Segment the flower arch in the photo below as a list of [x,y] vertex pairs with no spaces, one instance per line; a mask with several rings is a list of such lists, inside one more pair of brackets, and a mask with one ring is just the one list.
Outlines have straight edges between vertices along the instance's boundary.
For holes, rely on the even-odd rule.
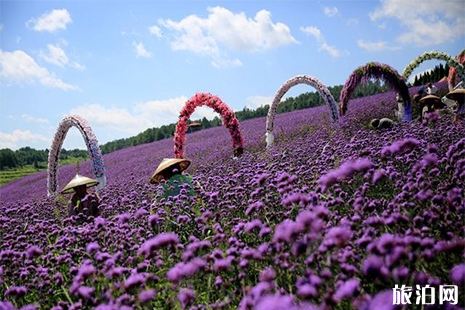
[[[448,76],[448,86],[450,91],[452,91],[459,82],[460,84],[460,81],[456,81],[457,71],[454,67],[450,67],[449,69]],[[464,50],[463,50],[456,56],[456,60],[463,66],[465,66],[465,48]],[[462,80],[464,84],[465,82],[465,80],[463,79]],[[465,85],[461,87],[465,88]]]
[[378,79],[383,79],[389,87],[397,91],[405,104],[403,119],[409,122],[412,118],[411,111],[411,103],[408,88],[403,77],[399,75],[397,71],[388,65],[374,62],[368,62],[365,66],[361,66],[354,70],[345,83],[340,95],[339,110],[340,116],[346,115],[347,109],[347,105],[351,95],[358,85],[373,78]]
[[223,125],[228,129],[232,138],[233,148],[235,156],[240,156],[243,151],[243,138],[239,128],[239,122],[233,110],[218,97],[207,93],[196,93],[193,97],[186,102],[180,113],[179,120],[176,126],[174,138],[174,154],[175,158],[182,158],[184,155],[184,144],[186,139],[187,125],[189,119],[196,107],[204,106],[205,105],[213,109],[213,110],[221,115],[223,121]]
[[314,77],[306,75],[298,75],[286,81],[278,90],[275,96],[268,112],[266,124],[266,133],[267,147],[270,147],[272,145],[274,138],[272,134],[277,107],[285,93],[292,87],[299,84],[306,84],[313,87],[318,91],[320,95],[330,108],[333,120],[336,121],[338,120],[337,104],[333,97],[326,86],[322,84],[319,80]]
[[48,161],[47,182],[48,196],[55,196],[58,188],[57,172],[60,154],[63,143],[70,127],[74,126],[81,132],[92,160],[93,164],[92,168],[95,176],[99,183],[96,190],[102,189],[106,184],[105,170],[104,163],[96,137],[85,119],[77,115],[73,115],[64,117],[59,124],[52,143],[49,153]]
[[[457,83],[461,81],[465,81],[465,71],[464,67],[460,62],[460,60],[456,59],[445,53],[437,51],[430,51],[422,54],[413,60],[409,65],[404,68],[402,75],[406,81],[409,78],[414,69],[418,67],[421,63],[427,60],[435,59],[442,60],[446,61],[450,68],[454,68],[456,70],[459,80]],[[452,84],[449,78],[449,89],[452,90],[453,88]],[[455,82],[455,76],[454,78],[454,84]]]

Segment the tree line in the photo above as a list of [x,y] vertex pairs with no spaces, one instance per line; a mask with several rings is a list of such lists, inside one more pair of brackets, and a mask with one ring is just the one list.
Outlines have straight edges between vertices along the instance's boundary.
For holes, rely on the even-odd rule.
[[449,72],[449,65],[446,63],[445,67],[442,63],[433,68],[433,70],[429,71],[426,72],[419,75],[416,75],[413,84],[413,86],[419,86],[427,84],[430,82],[432,83],[436,82],[440,80],[444,77],[448,76]]
[[[29,147],[24,147],[14,151],[8,148],[0,150],[0,170],[2,170],[26,166],[31,165],[38,169],[43,168],[44,164],[48,162],[49,149],[41,150],[37,150],[33,148]],[[72,158],[82,158],[84,159],[88,157],[88,151],[86,150],[75,149],[71,150],[62,149],[60,153],[60,160],[64,160]]]
[[[103,155],[129,147],[173,137],[176,125],[176,123],[149,128],[135,136],[111,141],[99,146]],[[7,149],[0,149],[0,170],[25,166],[32,165],[38,169],[47,163],[49,150],[38,150],[28,147],[24,147],[14,151]],[[288,97],[279,104],[277,109],[277,113],[282,113],[319,106],[325,104],[323,99],[317,91],[303,93],[296,97]],[[353,93],[352,98],[362,97],[388,91],[388,89],[384,83],[379,81],[370,81],[366,83],[359,85]],[[253,109],[245,107],[242,110],[235,112],[239,121],[267,116],[270,105],[264,105]],[[200,126],[187,128],[191,132],[223,125],[220,117],[216,116],[211,120],[204,118],[192,121],[200,124]],[[88,158],[88,151],[76,149],[72,150],[61,149],[60,160],[72,158]],[[338,101],[343,85],[328,87],[335,100]]]

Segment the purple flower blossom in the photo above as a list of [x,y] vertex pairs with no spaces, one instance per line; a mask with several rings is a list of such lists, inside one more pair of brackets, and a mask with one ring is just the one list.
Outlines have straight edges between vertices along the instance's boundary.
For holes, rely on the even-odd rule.
[[297,290],[297,294],[301,297],[305,299],[312,298],[317,296],[318,292],[314,285],[313,285],[309,283],[305,283],[305,284],[298,286]]
[[80,296],[84,299],[87,300],[91,299],[93,294],[94,294],[95,290],[94,288],[85,286],[80,286],[77,291]]
[[194,300],[195,298],[195,293],[192,289],[188,289],[184,288],[180,290],[178,294],[178,299],[180,302],[183,309],[187,308]]
[[453,284],[458,285],[463,285],[464,282],[465,284],[465,264],[460,264],[458,265],[457,265],[450,270],[450,272],[449,276]]
[[398,305],[394,305],[393,302],[393,292],[392,288],[387,290],[383,291],[375,295],[369,304],[368,310],[392,310],[397,309],[400,307]]
[[154,251],[162,247],[165,247],[169,245],[175,245],[179,242],[178,237],[176,234],[172,233],[162,233],[151,239],[145,242],[140,248],[138,252],[138,255],[143,255],[148,258],[152,257],[154,253]]
[[259,280],[262,282],[269,282],[273,281],[276,277],[276,273],[274,269],[270,267],[268,267],[266,268],[260,272],[259,276]]
[[139,295],[139,301],[143,304],[145,304],[149,302],[155,297],[156,293],[157,292],[153,289],[148,289],[150,290],[145,290],[140,292]]
[[141,274],[133,274],[127,278],[124,284],[125,289],[128,290],[134,287],[140,286],[145,283],[145,277]]
[[96,268],[91,264],[89,263],[85,263],[79,268],[78,273],[76,277],[77,280],[79,281],[87,279],[88,277],[92,275],[96,272]]
[[17,298],[21,297],[25,295],[26,295],[27,291],[26,287],[22,286],[10,286],[5,292],[5,297],[11,296]]
[[42,254],[42,250],[37,246],[33,245],[34,246],[30,246],[26,251],[26,257],[30,259],[31,259]]
[[187,263],[181,263],[183,262],[178,263],[172,268],[167,272],[167,277],[169,281],[176,283],[182,280],[183,278],[188,277],[193,275],[206,266],[206,262],[202,259],[196,257],[191,261]]
[[360,285],[359,280],[353,278],[345,282],[338,288],[333,296],[333,299],[337,302],[345,298],[349,298],[352,297],[360,291]]
[[89,254],[91,254],[95,252],[100,248],[97,242],[92,242],[88,244],[86,248],[86,252]]
[[346,227],[334,227],[330,229],[326,235],[324,244],[327,246],[332,246],[341,247],[345,245],[352,237],[352,232],[350,228]]
[[384,147],[381,151],[381,155],[383,156],[392,155],[396,155],[396,154],[408,152],[417,147],[420,145],[420,141],[414,138],[406,138],[406,139],[395,141],[392,145]]
[[258,302],[255,307],[256,310],[271,310],[292,309],[294,306],[292,297],[285,295],[280,295],[276,294],[274,295],[267,295],[262,297]]
[[345,162],[339,166],[339,168],[332,170],[318,180],[318,183],[321,187],[324,193],[330,187],[339,181],[347,179],[351,177],[356,173],[360,172],[364,172],[371,168],[374,164],[367,158],[362,158],[357,160],[351,159]]
[[281,241],[288,242],[292,242],[297,235],[302,232],[303,228],[304,227],[300,224],[288,219],[286,219],[275,227],[275,232],[273,237],[273,241],[277,242]]

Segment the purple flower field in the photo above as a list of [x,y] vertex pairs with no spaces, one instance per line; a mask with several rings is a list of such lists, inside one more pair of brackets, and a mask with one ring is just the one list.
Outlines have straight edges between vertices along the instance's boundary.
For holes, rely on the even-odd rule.
[[[0,188],[0,309],[334,309],[402,309],[392,303],[394,285],[423,286],[457,285],[459,289],[457,305],[447,302],[430,306],[412,305],[407,309],[463,309],[465,293],[465,148],[464,127],[453,127],[453,113],[437,113],[426,122],[398,123],[393,129],[371,130],[368,125],[371,118],[388,117],[394,119],[395,92],[381,94],[349,101],[344,123],[333,123],[329,108],[325,106],[277,115],[274,123],[275,143],[270,150],[265,149],[265,117],[240,123],[245,152],[239,159],[233,159],[231,136],[223,126],[187,134],[184,155],[193,161],[187,172],[192,175],[197,195],[193,196],[182,194],[165,200],[159,191],[162,187],[149,184],[149,177],[164,157],[173,157],[173,139],[168,139],[115,152],[104,156],[107,180],[107,187],[100,192],[102,216],[85,221],[80,217],[66,218],[66,196],[55,200],[47,197],[46,172],[34,174]],[[58,171],[58,185],[60,190],[75,174],[75,166],[63,166]],[[92,177],[91,162],[81,163],[81,173]],[[447,85],[437,85],[444,94]],[[411,96],[417,88],[410,88]]]

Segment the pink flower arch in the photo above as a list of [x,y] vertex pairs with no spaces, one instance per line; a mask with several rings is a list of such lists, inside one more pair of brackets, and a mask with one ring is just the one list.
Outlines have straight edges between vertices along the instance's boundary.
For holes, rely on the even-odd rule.
[[70,116],[65,116],[59,124],[53,140],[49,153],[48,161],[47,182],[48,196],[55,196],[58,188],[57,172],[60,154],[63,143],[70,127],[74,126],[79,130],[82,135],[92,160],[92,167],[96,178],[99,182],[97,190],[103,189],[106,184],[105,168],[103,159],[97,139],[87,121],[79,115],[72,115]]
[[[448,79],[448,86],[450,91],[452,91],[459,82],[460,82],[458,77],[457,79],[457,70],[456,68],[451,66],[450,68],[449,66]],[[465,49],[459,53],[456,57],[457,62],[463,67],[465,67]],[[465,88],[465,85],[462,85],[462,88]]]
[[175,158],[184,158],[184,146],[189,118],[197,107],[204,106],[208,106],[221,115],[224,126],[228,129],[232,139],[234,156],[239,156],[242,154],[244,141],[239,128],[239,122],[233,110],[218,97],[207,93],[197,93],[186,102],[180,113],[178,122],[176,126],[174,138],[174,154]]
[[345,83],[341,92],[339,104],[339,113],[341,117],[346,114],[349,100],[353,92],[359,84],[374,78],[375,79],[382,79],[392,89],[397,91],[405,104],[405,108],[403,118],[406,121],[411,121],[412,117],[411,112],[411,102],[408,87],[406,84],[405,79],[394,69],[388,65],[374,62],[370,62],[363,66],[361,66],[354,70]]

